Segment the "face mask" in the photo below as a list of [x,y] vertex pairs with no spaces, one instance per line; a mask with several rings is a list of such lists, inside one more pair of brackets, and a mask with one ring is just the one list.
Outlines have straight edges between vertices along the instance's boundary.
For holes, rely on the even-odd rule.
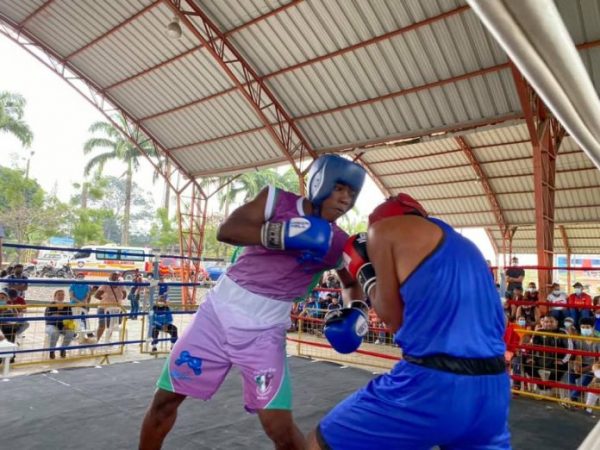
[[522,327],[524,327],[526,324],[526,320],[518,320],[517,324]]
[[535,288],[530,288],[532,287],[528,288],[528,292],[533,293],[535,292]]
[[575,294],[580,295],[582,294],[582,289],[580,288],[576,288],[575,290]]
[[560,290],[553,290],[552,294],[553,292],[553,296],[554,295],[558,296],[560,294]]
[[588,336],[586,337],[592,336],[593,332],[593,330],[591,329],[581,329],[581,335],[584,336]]
[[575,324],[572,322],[565,322],[564,325],[566,329],[567,327],[567,329],[573,326]]
[[595,370],[594,372],[594,376],[598,378],[600,378],[600,370]]

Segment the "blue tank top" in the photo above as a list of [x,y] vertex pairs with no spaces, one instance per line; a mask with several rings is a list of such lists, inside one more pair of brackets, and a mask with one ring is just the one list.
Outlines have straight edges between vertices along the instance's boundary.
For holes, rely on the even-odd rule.
[[451,227],[438,219],[427,218],[433,223],[439,226],[443,232],[443,238],[435,250],[413,271],[400,287],[400,293],[404,302],[404,323],[394,336],[394,341],[402,348],[403,353],[416,357],[444,354],[464,358],[483,358],[504,356],[505,346],[503,339],[505,324],[502,308],[494,283],[489,274],[489,268],[483,256],[474,243],[458,233]]

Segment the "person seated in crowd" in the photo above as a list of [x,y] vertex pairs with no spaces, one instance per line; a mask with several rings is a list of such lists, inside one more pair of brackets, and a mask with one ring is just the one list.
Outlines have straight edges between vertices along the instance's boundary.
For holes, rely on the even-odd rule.
[[533,288],[530,287],[523,298],[523,301],[530,302],[529,304],[524,304],[517,306],[516,315],[517,319],[524,317],[526,321],[528,326],[534,327],[539,320],[539,311],[537,305],[537,291],[535,291],[535,297],[529,294],[533,293],[529,290]]
[[[568,363],[571,357],[569,353],[536,350],[525,362],[524,370],[530,377],[541,379],[545,381],[559,382],[568,369]],[[559,349],[568,349],[569,346],[567,337],[563,338],[549,335],[534,335],[531,340],[531,344],[534,345]],[[536,331],[540,331],[555,334],[565,334],[564,331],[560,330],[558,320],[552,315],[546,315],[541,320],[541,324],[536,327]],[[552,387],[540,384],[538,386],[540,393],[547,393]]]
[[173,316],[167,300],[165,297],[160,296],[152,309],[150,321],[151,321],[152,353],[156,353],[159,333],[162,331],[167,333],[172,337],[170,338],[172,345],[177,341],[178,335],[178,329],[173,323]]
[[[593,366],[598,358],[591,355],[577,355],[574,359],[573,369],[569,374],[569,384],[576,384],[579,386],[587,387],[594,379]],[[582,351],[600,353],[600,343],[593,340],[593,332],[594,320],[585,316],[580,321],[580,335],[590,339],[578,340],[574,340],[574,349]],[[581,394],[580,391],[571,391],[570,399],[575,402]]]
[[[5,290],[0,291],[0,332],[8,342],[16,343],[17,332],[21,324],[17,321],[11,320],[17,318],[18,312],[15,308],[8,304],[10,298]],[[15,360],[14,353],[10,361],[12,364]]]
[[509,320],[512,321],[516,320],[518,307],[523,305],[522,304],[525,300],[522,288],[515,286],[512,292],[512,295],[510,299],[507,303],[507,308],[509,315]]
[[[14,310],[15,312],[15,317],[23,318],[26,311],[26,303],[24,298],[19,296],[17,291],[13,289],[9,289],[7,293],[8,295],[8,299],[7,304],[10,305],[15,306]],[[19,321],[18,323],[18,327],[16,331],[16,336],[17,338],[23,334],[30,326],[29,322]]]
[[337,296],[330,296],[330,301],[328,305],[327,306],[327,310],[329,311],[342,308],[342,306]]
[[[89,305],[91,289],[89,284],[72,283],[69,287],[69,292],[70,302],[72,306],[73,313],[75,316],[79,316],[81,322],[80,327],[83,329],[87,329],[87,324],[86,315],[89,309],[88,305]],[[82,281],[86,278],[84,273],[78,273],[75,280]]]
[[[574,319],[575,323],[579,323],[581,318],[591,318],[592,314],[592,297],[583,291],[583,286],[580,282],[576,282],[573,286],[574,292],[568,296],[567,301],[569,307],[567,314]],[[585,306],[590,308],[580,308]]]
[[336,272],[329,272],[327,276],[326,285],[327,288],[332,289],[337,289],[341,288],[341,284],[340,281],[335,273]]
[[552,316],[556,319],[558,323],[562,323],[566,315],[566,311],[567,296],[565,292],[561,291],[559,283],[554,282],[552,285],[551,290],[547,297],[547,302],[554,304],[554,305],[549,307],[549,311]]
[[[97,314],[100,316],[98,322],[98,328],[96,334],[97,343],[99,342],[106,328],[110,322],[110,318],[106,310],[110,307],[121,307],[122,300],[126,297],[127,293],[123,286],[105,285],[101,285],[94,294],[94,298],[98,299],[101,302],[97,310]],[[109,276],[108,280],[112,282],[119,282],[119,272],[114,272]]]
[[377,345],[386,343],[386,333],[385,331],[386,327],[385,325],[378,316],[374,308],[370,307],[368,313],[368,317],[369,331],[366,338],[366,342],[372,342]]
[[[46,332],[49,337],[48,347],[53,349],[56,347],[60,336],[63,336],[63,341],[61,347],[68,347],[75,336],[75,325],[72,312],[70,305],[65,303],[65,291],[62,289],[54,291],[53,300],[50,305],[45,309],[46,323]],[[60,349],[60,358],[66,358],[66,349]],[[55,359],[55,350],[49,352],[50,359]]]
[[519,332],[520,330],[531,329],[525,316],[520,315],[515,322],[511,322],[507,321],[504,337],[504,341],[506,346],[505,359],[507,366],[512,373],[521,375],[522,371],[522,352],[517,346],[529,337]]
[[[7,276],[7,280],[20,280],[29,278],[23,273],[24,266],[21,263],[14,265],[13,272]],[[13,289],[17,290],[19,297],[25,298],[25,293],[28,289],[28,285],[26,282],[22,282],[10,283],[9,281],[8,289]]]
[[507,268],[505,272],[507,285],[507,290],[509,297],[512,297],[512,293],[515,287],[520,288],[522,292],[523,287],[522,283],[525,276],[525,272],[523,268],[519,266],[517,257],[513,257],[511,261],[511,267]]

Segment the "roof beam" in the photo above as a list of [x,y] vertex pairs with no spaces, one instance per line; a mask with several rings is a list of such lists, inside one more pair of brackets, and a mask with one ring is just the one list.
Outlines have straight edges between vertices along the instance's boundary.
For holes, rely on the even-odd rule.
[[142,9],[114,27],[108,30],[104,33],[94,39],[71,53],[64,58],[65,61],[69,61],[73,58],[104,39],[134,21],[139,17],[144,14],[158,5],[161,0],[154,0],[153,2]]
[[[429,138],[432,133],[462,133],[485,127],[499,125],[521,118],[521,116],[514,114],[511,114],[491,119],[490,118],[479,121],[475,121],[464,124],[459,124],[423,131],[420,133],[401,138]],[[371,147],[396,139],[396,137],[387,137],[376,141],[368,147],[364,147],[365,143],[361,143],[352,147],[344,146],[329,147],[317,149],[319,153],[344,152],[355,152],[358,150],[366,150]],[[181,150],[193,147],[207,143],[214,143],[222,140],[226,140],[232,136],[258,132],[265,129],[264,125],[255,128],[245,130],[228,135],[218,137],[170,148],[170,150]],[[140,119],[141,122],[146,119]]]
[[54,1],[55,0],[48,0],[43,4],[32,12],[27,16],[18,24],[17,29],[22,29],[25,25],[28,22],[34,17],[51,5]]
[[[422,198],[418,199],[421,201],[442,201],[462,199],[475,198],[483,197],[485,194],[472,194],[468,195],[464,195],[448,197],[442,197]],[[589,186],[581,186],[562,188],[555,188],[555,192],[568,191],[579,190],[596,189],[600,189],[600,185],[593,185]],[[509,195],[527,195],[534,194],[534,191],[530,190],[523,191],[519,191],[501,192],[496,191],[496,196]]]
[[263,79],[267,79],[310,65],[350,52],[375,44],[384,40],[388,40],[400,35],[404,34],[445,19],[452,16],[462,13],[470,9],[469,5],[465,5],[435,16],[430,17],[419,22],[414,23],[405,27],[386,33],[330,53],[319,56],[278,70],[265,75]]
[[[295,159],[300,158],[300,165],[305,156],[316,158],[316,153],[300,132],[278,100],[259,77],[251,66],[202,10],[195,1],[186,0],[187,6],[191,9],[184,14],[172,0],[162,0],[208,51],[254,110],[257,116],[298,175],[302,175],[302,169],[298,167]],[[267,117],[267,113],[271,117],[277,117],[277,123],[273,125]],[[195,16],[196,21],[192,22],[187,16]]]
[[[385,164],[392,162],[398,162],[421,159],[433,157],[437,157],[443,155],[458,153],[462,153],[463,149],[454,149],[450,150],[434,153],[423,154],[401,158],[392,158],[381,160],[373,161],[368,163],[372,166],[374,165]],[[492,148],[516,144],[524,143],[528,143],[531,141],[528,139],[526,140],[522,140],[509,142],[505,142],[497,144],[491,144],[476,146],[471,146],[472,149],[477,150],[487,148]],[[392,149],[396,146],[392,145],[381,148],[384,149]]]
[[506,233],[508,230],[508,225],[504,216],[500,205],[496,197],[496,195],[491,185],[488,180],[487,175],[483,170],[479,162],[475,156],[472,150],[464,138],[459,136],[455,138],[456,142],[463,151],[465,156],[470,163],[475,173],[481,184],[490,205],[495,218],[498,224],[498,227]]
[[492,246],[496,256],[499,255],[499,250],[497,244],[493,235],[491,231],[487,226],[486,228],[484,228],[488,238]]
[[[475,210],[473,211],[445,212],[441,212],[429,213],[433,216],[457,216],[466,215],[489,214],[493,214],[493,212],[489,210]],[[555,210],[565,210],[587,208],[600,208],[600,204],[595,204],[593,205],[571,205],[567,206],[555,207]],[[504,209],[503,212],[532,212],[532,208],[513,208],[511,209]]]
[[[128,77],[124,79],[120,80],[105,88],[107,91],[121,85],[125,84],[131,81],[172,63],[204,47],[205,46],[201,44],[190,49],[176,56]],[[225,32],[224,36],[228,37],[240,31],[267,19],[268,18],[302,2],[303,0],[292,0],[290,2],[280,6],[268,12]]]
[[[402,172],[397,172],[382,174],[378,176],[382,177],[386,177],[398,175],[411,175],[411,174],[428,172],[437,171],[448,169],[455,169],[459,168],[472,167],[472,164],[455,164],[457,165],[452,165],[436,167],[421,169],[410,170]],[[489,164],[493,164],[509,162],[522,161],[528,161],[532,159],[531,156],[526,156],[524,157],[506,158],[502,159],[488,160],[484,162],[480,162],[479,164],[484,166]],[[583,154],[582,150],[576,150],[560,153],[559,155]],[[395,162],[391,160],[387,163],[389,164]],[[445,153],[441,152],[440,154]]]
[[[393,186],[389,186],[388,189],[401,189],[417,187],[427,187],[434,186],[447,185],[461,183],[475,182],[477,180],[452,180],[448,181],[439,182],[431,183],[423,183],[411,185]],[[488,180],[503,179],[513,178],[532,177],[534,173],[526,173],[522,174],[517,174],[502,176],[491,176],[487,178]],[[586,171],[595,171],[599,170],[595,167],[590,167],[570,169],[556,170],[556,173],[566,173]]]
[[362,166],[364,167],[368,174],[379,189],[383,193],[385,197],[389,197],[392,195],[389,189],[383,184],[378,176],[374,174],[369,164],[365,162],[362,158],[362,154],[359,154],[355,159],[359,161]]

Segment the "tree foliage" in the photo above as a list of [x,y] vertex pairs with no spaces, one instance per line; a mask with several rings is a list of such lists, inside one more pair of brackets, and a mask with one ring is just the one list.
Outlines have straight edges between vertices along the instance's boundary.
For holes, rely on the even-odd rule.
[[0,91],[0,133],[7,133],[16,137],[24,147],[30,147],[33,140],[33,134],[29,126],[23,119],[26,101],[21,95],[4,91]]

